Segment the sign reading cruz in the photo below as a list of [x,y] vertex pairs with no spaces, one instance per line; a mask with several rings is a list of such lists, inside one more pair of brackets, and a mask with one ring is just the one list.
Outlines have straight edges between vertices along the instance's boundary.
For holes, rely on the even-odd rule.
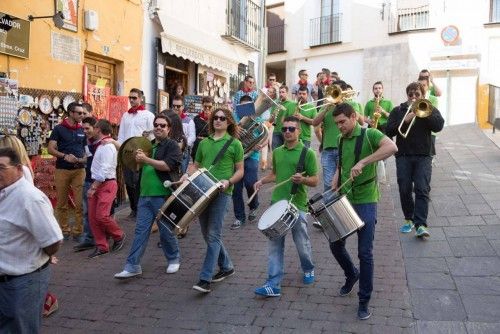
[[0,12],[0,53],[23,58],[29,58],[29,48],[30,26],[30,22],[2,12]]

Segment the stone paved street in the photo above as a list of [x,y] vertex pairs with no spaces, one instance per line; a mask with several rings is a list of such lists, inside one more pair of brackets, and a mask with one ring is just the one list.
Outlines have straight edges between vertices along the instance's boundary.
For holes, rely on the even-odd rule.
[[[371,319],[360,321],[356,319],[357,296],[339,297],[337,293],[345,278],[331,255],[326,239],[318,230],[309,227],[316,269],[316,284],[304,287],[297,254],[291,236],[287,236],[285,262],[286,275],[282,285],[282,297],[266,299],[254,297],[253,289],[264,282],[267,275],[266,239],[257,229],[256,223],[250,223],[235,231],[228,229],[234,218],[231,206],[225,221],[224,240],[235,265],[236,274],[220,283],[214,283],[211,294],[202,295],[190,288],[197,280],[205,247],[197,225],[193,225],[185,239],[180,240],[182,259],[180,272],[167,276],[165,259],[157,246],[158,234],[153,234],[142,262],[143,276],[124,282],[113,279],[114,273],[121,271],[133,237],[134,223],[126,218],[128,210],[120,211],[117,216],[128,235],[128,241],[119,253],[88,260],[85,253],[73,253],[71,240],[65,243],[58,255],[60,263],[53,267],[53,278],[49,289],[59,297],[60,310],[44,321],[43,333],[313,333],[500,333],[500,150],[474,125],[447,127],[438,138],[438,154],[434,168],[429,219],[431,238],[426,241],[416,240],[413,235],[399,235],[398,228],[402,218],[395,176],[394,158],[388,160],[389,183],[383,186],[374,248],[375,260],[374,292],[370,303],[373,313]],[[260,195],[260,215],[268,206],[270,192],[267,186]],[[356,236],[351,236],[348,243],[352,256],[356,259]]]

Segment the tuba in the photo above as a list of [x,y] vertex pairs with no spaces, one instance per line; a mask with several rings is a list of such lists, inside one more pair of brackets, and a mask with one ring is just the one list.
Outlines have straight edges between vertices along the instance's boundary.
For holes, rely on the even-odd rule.
[[[420,118],[425,118],[429,117],[432,113],[432,105],[430,101],[422,98],[417,100],[410,105],[401,122],[398,128],[398,131],[403,138],[407,138],[408,135],[417,117]],[[411,112],[415,112],[415,117],[411,121],[407,129],[403,134],[402,129],[405,117]]]

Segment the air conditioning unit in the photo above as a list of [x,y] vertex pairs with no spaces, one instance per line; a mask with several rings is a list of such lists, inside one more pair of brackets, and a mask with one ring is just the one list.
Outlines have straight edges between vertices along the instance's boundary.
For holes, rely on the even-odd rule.
[[93,10],[86,10],[84,13],[84,28],[87,30],[94,31],[98,29],[99,21],[99,17],[97,12]]

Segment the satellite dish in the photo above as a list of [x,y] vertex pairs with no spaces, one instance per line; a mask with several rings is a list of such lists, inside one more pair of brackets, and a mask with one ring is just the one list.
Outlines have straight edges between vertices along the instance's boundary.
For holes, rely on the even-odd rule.
[[54,25],[58,28],[62,28],[64,24],[64,16],[63,12],[59,11],[52,17],[53,19]]

